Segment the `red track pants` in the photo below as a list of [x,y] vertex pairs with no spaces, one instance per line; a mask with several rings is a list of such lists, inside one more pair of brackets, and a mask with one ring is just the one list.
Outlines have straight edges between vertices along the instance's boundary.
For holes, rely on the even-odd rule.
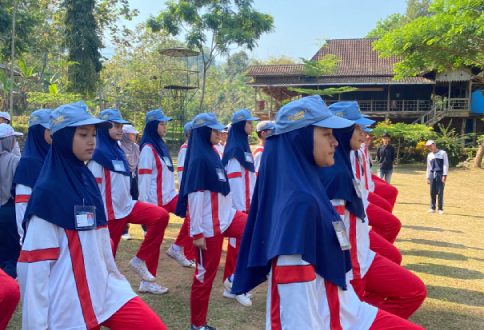
[[390,330],[388,329],[395,330],[423,330],[426,329],[409,321],[387,312],[383,310],[379,309],[377,313],[376,317],[373,323],[370,328],[370,330]]
[[420,306],[426,297],[426,287],[419,277],[404,268],[389,260],[377,254],[372,264],[363,279],[365,287],[365,293],[363,300],[381,309],[406,319],[412,315]]
[[[183,251],[185,256],[188,260],[195,260],[195,252],[192,239],[189,234],[190,223],[188,214],[187,214],[176,238],[175,243],[178,246],[183,247]],[[166,211],[170,213],[174,213],[176,209],[176,205],[178,200],[178,195],[169,202],[169,203],[162,206]]]
[[[201,251],[203,261],[200,258],[200,253],[197,253],[197,264],[192,284],[190,301],[191,311],[191,323],[196,326],[202,326],[206,324],[206,320],[208,309],[209,300],[213,283],[215,278],[220,261],[224,237],[232,237],[241,240],[247,219],[247,214],[237,211],[231,224],[223,233],[209,238],[205,238],[207,250]],[[230,274],[235,272],[235,264],[234,268],[228,270]],[[226,261],[226,268],[232,266],[228,266]],[[227,259],[229,258],[227,253]]]
[[373,230],[388,241],[393,244],[397,237],[402,225],[399,219],[392,214],[377,206],[371,203],[369,203],[366,211],[369,223]]
[[[149,306],[138,297],[135,297],[129,301],[108,319],[101,324],[103,326],[113,330],[149,329],[152,330],[166,330],[167,328],[160,318],[153,312]],[[98,326],[96,330],[101,329]]]
[[137,224],[141,224],[145,225],[147,230],[146,235],[136,255],[140,259],[145,261],[148,269],[153,276],[156,276],[160,252],[160,248],[169,219],[169,215],[167,211],[162,208],[152,204],[137,201],[132,211],[127,217],[120,219],[112,220],[108,222],[109,233],[114,245],[113,255],[115,256],[120,239],[127,223]]
[[393,206],[385,199],[379,195],[373,192],[370,192],[368,196],[368,201],[373,204],[382,208],[387,211],[391,213],[393,210]]
[[370,249],[375,252],[392,261],[400,265],[402,260],[402,256],[398,249],[378,234],[373,230],[369,231],[370,245]]
[[388,201],[392,207],[395,205],[398,194],[398,189],[392,185],[381,179],[377,176],[372,174],[372,178],[374,182],[375,186],[374,194],[375,193],[379,195]]
[[17,306],[20,299],[20,295],[19,286],[17,282],[13,278],[8,275],[0,268],[0,329],[6,329],[7,326]]

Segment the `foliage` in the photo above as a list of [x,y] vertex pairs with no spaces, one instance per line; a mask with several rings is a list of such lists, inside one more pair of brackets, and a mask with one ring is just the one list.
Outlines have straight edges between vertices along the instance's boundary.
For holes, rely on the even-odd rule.
[[327,54],[320,59],[316,61],[301,59],[304,65],[303,74],[310,77],[319,77],[325,75],[329,75],[333,73],[336,69],[337,65],[342,61],[338,56],[331,54]]
[[56,83],[49,86],[49,93],[39,92],[27,92],[27,101],[35,108],[49,108],[53,109],[63,104],[75,102],[83,98],[81,94],[73,93],[63,93],[59,92]]
[[297,64],[297,61],[293,58],[292,58],[288,56],[281,55],[283,56],[275,57],[271,57],[265,60],[254,59],[252,63],[254,65],[270,65],[289,64]]
[[333,87],[319,90],[319,89],[302,88],[290,87],[289,86],[288,90],[291,91],[304,95],[313,95],[315,94],[323,96],[328,96],[332,97],[332,96],[344,93],[351,92],[358,90],[358,88],[348,86],[344,86],[342,87]]
[[401,56],[402,60],[396,64],[394,68],[397,79],[435,70],[439,72],[459,68],[463,66],[475,67],[479,69],[484,69],[484,2],[480,0],[434,0],[428,10],[428,15],[418,17],[403,26],[385,33],[382,38],[374,43],[374,47],[383,57],[396,56]]
[[86,95],[94,92],[102,66],[100,59],[101,55],[99,50],[102,45],[98,33],[98,26],[93,13],[95,5],[95,0],[66,0],[64,4],[66,6],[65,31],[65,36],[66,46],[69,52],[68,60],[76,63],[69,67],[69,81],[68,90],[74,92]]
[[253,9],[251,0],[240,1],[236,0],[198,1],[179,0],[167,2],[167,9],[163,10],[157,17],[149,19],[148,26],[154,31],[162,30],[175,37],[183,34],[189,48],[195,48],[200,52],[203,64],[202,73],[202,87],[200,101],[200,111],[204,103],[207,73],[217,55],[230,53],[230,47],[234,45],[240,47],[244,46],[251,50],[255,47],[257,41],[263,33],[271,31],[273,27],[273,19],[270,15],[259,12]]
[[403,162],[416,161],[414,160],[420,161],[422,152],[417,149],[416,148],[419,142],[435,137],[436,135],[432,127],[421,124],[392,123],[388,119],[378,123],[373,131],[374,136],[378,137],[373,141],[377,143],[381,141],[380,137],[385,133],[389,134],[392,140],[396,142],[397,163],[401,161]]

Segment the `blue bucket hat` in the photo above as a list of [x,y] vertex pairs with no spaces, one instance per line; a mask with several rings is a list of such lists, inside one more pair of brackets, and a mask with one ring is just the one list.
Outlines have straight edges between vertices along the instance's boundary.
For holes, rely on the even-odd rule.
[[270,121],[260,121],[256,126],[256,132],[261,132],[267,130],[274,130],[275,127],[274,122]]
[[87,125],[96,125],[108,127],[112,126],[109,122],[93,117],[87,110],[87,105],[82,101],[77,102],[69,104],[62,105],[51,112],[50,128],[52,134],[66,127],[77,127]]
[[52,109],[39,109],[32,112],[29,119],[29,127],[31,127],[35,125],[40,125],[48,129],[50,128],[51,110]]
[[108,121],[121,124],[130,124],[130,122],[126,120],[123,119],[119,110],[117,109],[105,109],[99,113],[98,118]]
[[334,115],[333,115],[322,99],[319,95],[314,95],[301,98],[288,103],[281,108],[276,115],[274,135],[285,133],[311,125],[326,128],[333,128],[335,129],[349,127],[355,123],[351,121]]
[[183,128],[184,130],[184,135],[187,136],[191,131],[193,127],[193,123],[192,121],[188,121],[184,126]]
[[231,122],[233,124],[234,124],[241,121],[255,121],[260,119],[257,117],[252,116],[250,110],[246,109],[242,109],[237,111],[232,115]]
[[375,123],[375,121],[365,117],[361,112],[357,101],[340,101],[330,105],[329,108],[333,113],[335,115],[352,121],[356,124],[362,126],[369,126]]
[[167,122],[172,120],[172,118],[170,117],[165,116],[161,108],[153,110],[152,110],[146,113],[145,122],[146,123],[153,121]]
[[373,130],[373,129],[367,126],[361,126],[363,131],[367,133],[371,133]]
[[192,129],[194,129],[205,126],[216,130],[221,131],[225,129],[225,126],[218,122],[215,114],[213,113],[202,113],[195,116],[192,121]]

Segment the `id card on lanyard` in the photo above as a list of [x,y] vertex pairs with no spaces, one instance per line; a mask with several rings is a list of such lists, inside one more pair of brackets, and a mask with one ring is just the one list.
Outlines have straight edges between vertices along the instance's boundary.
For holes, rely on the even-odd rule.
[[349,241],[345,226],[343,222],[344,221],[338,220],[340,221],[333,221],[332,223],[339,243],[342,251],[351,249],[351,245]]
[[75,224],[75,228],[80,231],[87,230],[96,229],[96,206],[76,205],[74,206]]
[[254,163],[253,156],[250,152],[246,152],[244,153],[245,157],[245,161],[249,163]]
[[125,172],[126,170],[125,166],[123,161],[119,160],[112,160],[112,163],[115,171],[120,172]]

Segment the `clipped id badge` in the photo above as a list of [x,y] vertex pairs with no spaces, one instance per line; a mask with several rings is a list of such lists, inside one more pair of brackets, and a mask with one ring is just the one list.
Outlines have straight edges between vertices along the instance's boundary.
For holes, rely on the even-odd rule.
[[346,230],[345,226],[343,222],[344,221],[333,221],[332,223],[335,230],[338,241],[342,250],[349,250],[351,247]]
[[165,164],[169,167],[172,166],[172,162],[171,162],[170,158],[165,156],[164,158],[163,156],[163,160]]
[[246,152],[244,153],[245,155],[245,160],[246,162],[253,163],[254,162],[252,154],[250,152]]
[[360,181],[355,179],[351,180],[353,181],[354,188],[356,193],[359,198],[361,198],[362,197]]
[[75,226],[76,230],[90,230],[96,228],[96,206],[75,205],[74,208],[75,222]]
[[218,180],[221,181],[226,182],[226,178],[224,170],[220,168],[216,168],[217,176],[218,176]]
[[118,160],[112,160],[112,163],[115,171],[120,172],[124,172],[126,171],[125,166],[123,162],[124,161]]

